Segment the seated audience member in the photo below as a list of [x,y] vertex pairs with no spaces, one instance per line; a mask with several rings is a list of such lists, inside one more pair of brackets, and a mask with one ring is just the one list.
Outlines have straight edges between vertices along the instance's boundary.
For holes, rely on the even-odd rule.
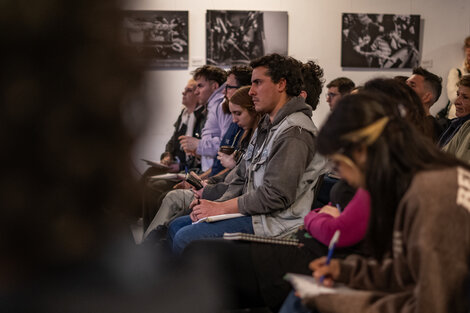
[[213,159],[217,154],[221,139],[229,127],[231,119],[229,114],[225,114],[222,109],[222,103],[224,99],[225,83],[228,74],[222,69],[211,65],[205,65],[193,71],[193,78],[197,84],[195,93],[198,97],[199,104],[206,105],[208,113],[206,122],[202,131],[201,139],[189,136],[179,136],[180,143],[186,153],[201,157],[201,166],[203,172],[207,170],[213,165]]
[[[299,95],[303,84],[301,66],[298,61],[275,54],[262,57],[250,63],[253,68],[252,81],[250,92],[257,112],[266,113],[252,138],[244,159],[236,169],[236,178],[224,194],[217,202],[204,200],[194,207],[190,216],[179,217],[170,224],[169,236],[174,252],[180,253],[188,243],[194,240],[212,237],[221,237],[224,232],[244,232],[267,236],[286,236],[293,233],[302,222],[303,217],[308,213],[313,197],[313,187],[325,164],[325,159],[315,153],[314,142],[316,128],[311,119],[311,109]],[[200,223],[191,225],[191,223],[205,217],[229,213],[240,213],[244,216],[212,223]]]
[[[202,250],[206,253],[212,251],[211,258],[219,258],[218,263],[228,267],[225,262],[233,262],[242,264],[243,269],[232,264],[229,266],[234,273],[239,273],[245,270],[257,278],[250,288],[245,284],[245,276],[229,276],[230,286],[237,300],[237,307],[269,306],[272,311],[277,311],[290,290],[290,284],[283,279],[286,272],[312,274],[307,265],[312,259],[326,254],[329,241],[336,230],[341,230],[339,247],[348,248],[337,251],[336,257],[344,257],[352,252],[359,253],[366,252],[363,246],[354,246],[363,239],[366,233],[369,210],[369,199],[368,192],[360,188],[354,196],[355,190],[350,197],[352,188],[345,184],[344,180],[340,180],[331,190],[331,204],[312,211],[304,219],[305,230],[317,240],[304,238],[305,231],[300,231],[296,234],[304,245],[301,249],[276,245],[252,243],[248,249],[245,244],[235,245],[231,243],[211,243],[207,242],[191,244],[188,248],[192,254]],[[375,79],[366,83],[360,93],[376,92],[386,96],[389,92],[394,94],[393,101],[383,104],[388,115],[405,116],[416,124],[416,107],[420,108],[421,123],[424,123],[424,111],[421,107],[419,99],[413,90],[407,86],[391,79]],[[357,183],[347,174],[355,168],[347,163],[343,164],[333,161],[336,172],[352,185],[357,186]],[[250,290],[252,296],[248,298],[243,297],[245,290]],[[345,210],[340,214],[335,204],[339,204]],[[353,195],[354,199],[345,206]],[[398,107],[396,103],[402,103],[402,107]],[[340,100],[338,107],[342,105]]]
[[[183,181],[175,185],[175,182],[169,182],[165,180],[153,180],[148,182],[144,193],[143,216],[143,220],[144,232],[161,206],[162,202],[168,191],[170,191],[172,186],[175,189],[189,189],[190,185]],[[227,82],[224,91],[225,100],[222,104],[224,107],[224,103],[230,99],[233,94],[237,89],[235,88],[251,82],[251,68],[244,66],[233,66],[227,74]],[[243,128],[239,127],[237,123],[231,123],[228,129],[220,142],[220,146],[227,145],[237,145],[243,133]],[[224,172],[223,167],[217,157],[215,157],[212,167],[206,171],[201,176],[201,178],[206,179],[215,175],[219,175],[223,178],[221,171]],[[224,113],[231,113],[223,109]]]
[[[344,96],[353,92],[356,88],[354,82],[348,78],[344,77],[340,77],[333,80],[327,84],[327,89],[326,100],[330,107],[330,111],[334,109],[339,100]],[[339,180],[337,176],[333,173],[328,173],[324,178],[321,186],[319,192],[319,194],[316,200],[316,205],[320,206],[328,203],[329,196],[331,187],[335,185]]]
[[344,96],[350,93],[354,89],[355,85],[353,81],[346,77],[340,77],[333,80],[327,84],[327,89],[326,100],[330,107],[331,112],[335,107],[337,102]]
[[[251,86],[244,86],[239,89],[230,97],[229,106],[234,122],[245,131],[238,147],[238,151],[243,155],[247,147],[253,133],[260,119],[260,114],[255,111],[254,104],[248,93]],[[166,234],[166,226],[170,222],[177,217],[191,213],[191,207],[190,205],[194,198],[194,194],[192,190],[173,190],[166,195],[160,208],[147,229],[144,234],[144,240],[148,237],[152,231],[163,225],[165,228],[160,228],[158,232],[154,236],[162,237],[160,233]],[[204,182],[204,189],[198,192],[198,196],[207,199],[216,199],[223,194],[227,187],[221,183],[215,184],[208,184]],[[228,175],[228,180],[232,179]],[[218,155],[222,155],[221,151]]]
[[[342,235],[335,251],[335,257],[344,257],[353,253],[363,254],[365,250],[360,243],[366,234],[369,216],[370,199],[367,191],[360,189],[347,199],[341,194],[332,193],[331,197],[333,204],[312,211],[304,218],[304,228],[297,231],[296,236],[299,240],[301,246],[292,246],[251,242],[237,242],[220,240],[212,240],[196,241],[189,244],[182,256],[190,258],[199,255],[205,255],[228,270],[223,278],[227,281],[228,291],[234,299],[229,309],[241,309],[267,306],[273,312],[277,312],[291,289],[291,285],[283,278],[287,272],[311,275],[308,265],[312,260],[326,254],[330,240],[336,230],[340,230]],[[336,206],[341,202],[343,210],[341,214]]]
[[[190,79],[182,92],[182,103],[184,107],[174,124],[174,131],[172,136],[165,146],[165,151],[162,155],[161,159],[161,163],[170,167],[169,172],[178,172],[183,171],[187,168],[195,170],[200,167],[199,160],[193,156],[187,156],[184,152],[180,145],[178,138],[183,135],[192,136],[199,138],[205,123],[206,117],[206,111],[204,106],[198,103],[198,97],[195,95],[196,83],[194,79]],[[161,174],[156,168],[151,167],[142,175],[145,177]]]
[[445,130],[438,144],[442,147],[443,151],[453,154],[458,158],[466,162],[470,162],[470,86],[470,75],[464,75],[460,81],[455,102],[456,114],[456,118],[451,120],[451,125]]
[[[166,145],[164,154],[162,154],[161,163],[168,166],[170,168],[169,172],[180,172],[189,169],[197,172],[200,167],[200,161],[193,155],[186,155],[180,145],[178,138],[183,135],[189,135],[199,138],[205,123],[207,111],[203,105],[198,104],[198,99],[195,94],[196,82],[192,79],[189,80],[182,93],[182,103],[184,106],[174,125],[174,131],[172,136]],[[149,167],[141,176],[143,204],[139,208],[137,217],[143,217],[144,225],[148,224],[150,218],[155,214],[161,193],[173,187],[175,182],[167,180],[154,180],[148,179],[152,176],[162,174],[168,171],[153,167]]]
[[[321,295],[306,299],[307,306],[322,312],[467,312],[466,290],[468,282],[470,250],[470,237],[461,235],[470,233],[470,204],[464,199],[469,189],[470,171],[466,164],[447,154],[427,142],[416,128],[404,119],[388,114],[384,106],[388,99],[377,95],[358,94],[345,97],[327,120],[318,137],[318,148],[320,153],[327,155],[336,162],[338,167],[350,168],[341,175],[371,193],[371,212],[366,242],[374,259],[353,255],[343,260],[334,259],[326,266],[326,256],[315,260],[310,265],[315,278],[325,277],[323,283],[329,287],[336,281],[363,292],[352,294],[348,293],[340,294]],[[391,102],[387,107],[395,106]]]
[[[190,202],[193,201],[194,196],[192,192],[177,190],[169,192],[168,199],[164,199],[162,204],[163,210],[151,225],[153,225],[144,235],[145,239],[153,229],[159,228],[158,235],[154,234],[159,238],[166,233],[166,227],[159,227],[159,225],[165,225],[178,216],[189,214],[191,210],[189,207]],[[302,64],[302,74],[304,83],[300,95],[305,98],[306,103],[311,106],[314,111],[319,101],[319,97],[322,90],[323,82],[323,70],[315,62],[311,61],[306,63]],[[215,200],[222,196],[226,190],[232,178],[231,176],[225,180],[221,178],[218,174],[216,178],[214,176],[207,180],[208,185],[204,189],[202,195],[202,199]],[[252,135],[252,131],[257,125],[259,117],[251,129],[249,134],[245,135],[242,146],[242,150],[244,151],[248,142]],[[254,105],[250,99],[251,106],[247,106],[248,112],[254,111]],[[245,103],[239,102],[237,97],[236,103],[245,107],[248,99],[244,99]],[[229,159],[229,157],[219,152],[219,158]],[[230,79],[230,74],[228,80]]]
[[460,66],[455,68],[451,69],[448,74],[447,85],[447,96],[451,105],[448,109],[447,116],[450,119],[457,117],[455,113],[456,109],[454,104],[457,98],[458,84],[462,76],[470,74],[470,36],[465,38],[464,43],[464,48],[463,46],[465,57]]
[[442,78],[428,71],[421,67],[418,67],[413,69],[412,75],[408,78],[406,82],[417,94],[420,99],[426,115],[429,124],[429,128],[433,130],[434,135],[433,136],[435,142],[438,141],[444,129],[440,125],[437,121],[435,117],[431,115],[430,110],[432,106],[439,98],[441,94],[442,88]]
[[[251,75],[252,71],[250,67],[241,65],[236,65],[231,67],[227,74],[227,80],[224,92],[225,99],[222,103],[222,110],[224,114],[230,115],[229,104],[231,97],[240,87],[250,85],[251,83]],[[236,146],[243,133],[243,129],[236,123],[232,121],[227,131],[221,141],[219,147],[223,146],[232,145]],[[226,172],[226,166],[222,165],[219,159],[219,151],[214,159],[212,168],[199,176],[203,179],[217,175],[222,171]]]
[[[197,69],[193,72],[193,78],[196,82],[196,88],[194,92],[199,104],[207,110],[207,115],[202,130],[193,137],[183,134],[176,138],[185,154],[187,159],[200,159],[202,171],[204,171],[211,167],[223,134],[227,131],[230,123],[230,115],[222,113],[221,104],[224,98],[225,82],[228,75],[224,70],[214,66],[205,65]],[[165,179],[153,179],[148,181],[144,187],[143,206],[143,224],[145,229],[160,206],[165,193],[172,189],[178,182]],[[198,153],[196,153],[196,147],[202,146]]]
[[368,92],[382,93],[390,97],[399,108],[405,118],[410,122],[428,138],[433,139],[434,133],[427,120],[426,114],[422,105],[420,99],[414,90],[406,84],[395,79],[378,78],[367,81],[362,90]]

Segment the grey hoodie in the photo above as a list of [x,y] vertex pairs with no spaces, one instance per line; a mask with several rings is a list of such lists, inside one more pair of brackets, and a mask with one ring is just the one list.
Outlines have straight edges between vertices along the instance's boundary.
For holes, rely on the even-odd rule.
[[[240,213],[247,215],[253,215],[253,224],[256,233],[261,235],[272,236],[282,235],[291,230],[283,226],[268,230],[272,225],[264,225],[263,230],[255,224],[263,223],[256,215],[278,216],[291,207],[299,197],[299,187],[305,175],[307,168],[311,167],[315,157],[315,172],[308,182],[312,188],[318,175],[322,173],[326,162],[321,156],[315,154],[315,127],[311,119],[312,112],[301,97],[294,97],[285,104],[275,117],[271,124],[268,114],[264,116],[257,128],[257,132],[252,139],[254,153],[261,148],[266,140],[270,131],[276,129],[288,117],[299,111],[307,117],[308,127],[304,128],[296,126],[289,127],[279,134],[272,146],[263,165],[264,169],[261,183],[256,184],[255,189],[250,185],[249,168],[253,162],[248,150],[243,163],[242,161],[236,169],[236,178],[219,201],[230,199],[238,196],[238,205]],[[294,221],[288,225],[302,225],[303,216],[310,210],[311,202],[302,207],[303,212],[297,216],[283,217]],[[243,191],[238,187],[243,184]]]

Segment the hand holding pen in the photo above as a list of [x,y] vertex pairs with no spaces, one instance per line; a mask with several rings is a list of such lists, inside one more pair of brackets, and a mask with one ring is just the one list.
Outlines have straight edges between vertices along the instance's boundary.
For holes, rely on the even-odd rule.
[[338,229],[334,234],[331,240],[329,245],[327,257],[322,257],[317,259],[313,261],[309,264],[309,268],[313,271],[313,275],[317,280],[321,284],[328,286],[333,286],[333,281],[339,277],[340,269],[340,265],[338,260],[332,258],[335,246],[339,239],[340,233]]

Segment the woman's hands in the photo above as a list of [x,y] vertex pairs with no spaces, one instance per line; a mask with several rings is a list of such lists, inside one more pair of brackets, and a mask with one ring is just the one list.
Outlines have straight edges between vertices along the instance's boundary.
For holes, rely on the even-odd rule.
[[313,271],[313,276],[318,282],[322,276],[324,277],[323,282],[324,285],[329,287],[333,286],[335,280],[339,279],[340,271],[340,265],[339,260],[335,259],[331,259],[328,265],[326,263],[328,257],[323,257],[316,259],[309,264],[309,268]]
[[340,212],[337,208],[330,205],[325,205],[317,212],[319,213],[323,213],[328,214],[336,218],[339,217],[340,213]]

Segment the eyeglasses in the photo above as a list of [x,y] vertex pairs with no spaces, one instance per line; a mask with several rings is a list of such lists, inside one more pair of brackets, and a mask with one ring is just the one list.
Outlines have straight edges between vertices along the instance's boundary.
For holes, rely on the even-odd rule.
[[341,94],[335,93],[327,93],[326,96],[328,98],[335,98],[333,97],[338,96]]
[[227,91],[229,89],[236,89],[240,88],[240,86],[232,85],[227,85],[229,84],[225,85],[225,91]]

